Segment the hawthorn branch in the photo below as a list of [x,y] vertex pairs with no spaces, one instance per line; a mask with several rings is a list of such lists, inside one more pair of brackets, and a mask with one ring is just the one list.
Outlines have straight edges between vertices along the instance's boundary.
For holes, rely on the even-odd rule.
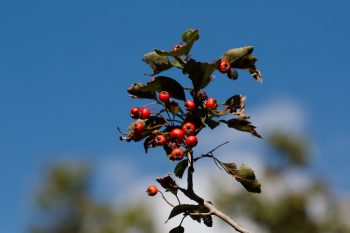
[[230,217],[214,207],[210,202],[206,201],[195,193],[193,189],[193,181],[194,165],[194,161],[205,157],[210,157],[214,158],[212,154],[215,150],[224,145],[228,143],[228,141],[226,142],[221,144],[210,151],[205,155],[201,155],[203,156],[193,159],[193,153],[192,151],[187,154],[189,162],[188,167],[187,185],[187,189],[185,189],[181,187],[177,187],[182,193],[190,199],[196,202],[200,205],[202,205],[208,209],[208,213],[192,213],[189,215],[205,216],[210,215],[214,215],[221,219],[232,227],[238,232],[243,233],[250,233],[248,230],[241,226]]
[[158,191],[161,195],[163,199],[164,199],[167,204],[173,208],[176,206],[174,205],[169,201],[167,200],[163,193],[164,192]]

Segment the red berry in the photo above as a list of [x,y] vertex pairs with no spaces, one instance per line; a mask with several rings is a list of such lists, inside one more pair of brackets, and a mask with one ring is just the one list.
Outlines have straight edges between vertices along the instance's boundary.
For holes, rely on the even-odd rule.
[[142,119],[148,119],[150,115],[150,110],[147,108],[141,108],[139,111],[139,118]]
[[158,99],[159,97],[159,100],[165,103],[169,101],[170,97],[170,96],[169,92],[165,91],[161,91],[159,94]]
[[144,129],[144,126],[142,122],[138,121],[137,121],[133,123],[132,128],[135,133],[139,133],[143,131],[142,130]]
[[165,144],[167,142],[166,137],[162,134],[160,134],[156,136],[155,140],[156,144],[160,146]]
[[184,151],[180,148],[176,148],[172,151],[171,155],[171,159],[174,160],[181,160],[184,156]]
[[193,111],[194,110],[196,106],[193,100],[187,100],[185,103],[185,107],[187,110],[188,111]]
[[189,136],[190,135],[194,135],[195,128],[194,124],[193,124],[189,122],[185,123],[182,127],[182,131],[183,131],[185,135]]
[[230,66],[231,67],[229,62],[226,60],[221,60],[219,64],[219,67],[218,68],[221,73],[226,73],[230,70]]
[[152,185],[148,186],[148,187],[146,191],[149,196],[155,196],[158,192],[158,190],[156,186]]
[[175,51],[184,46],[180,44],[178,44],[174,46],[172,50]]
[[193,147],[197,145],[198,144],[198,140],[196,136],[188,136],[185,141],[186,146],[191,147]]
[[205,103],[208,108],[212,110],[215,110],[217,107],[217,100],[214,98],[208,98]]
[[156,80],[154,77],[150,79],[150,82],[152,82]]
[[130,112],[130,116],[135,119],[138,119],[139,117],[139,113],[140,109],[137,107],[132,107],[134,108],[131,108]]
[[180,129],[178,128],[173,129],[170,133],[170,137],[172,138],[175,138],[178,142],[182,141],[184,136],[184,132]]

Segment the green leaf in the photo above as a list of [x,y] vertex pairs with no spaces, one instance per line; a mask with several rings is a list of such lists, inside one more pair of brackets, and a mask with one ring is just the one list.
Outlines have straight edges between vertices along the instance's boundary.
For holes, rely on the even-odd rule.
[[169,61],[168,57],[158,55],[158,54],[153,51],[154,52],[150,52],[144,55],[144,57],[143,61],[150,65],[153,70],[153,74],[149,74],[151,75],[154,75],[166,70],[167,70],[173,67],[174,65],[173,63]]
[[180,226],[177,227],[172,229],[169,233],[184,233],[184,229],[185,231],[184,227]]
[[135,83],[127,89],[128,93],[130,94],[132,98],[143,98],[152,99],[156,99],[156,96],[154,91],[147,89],[147,84],[139,83]]
[[183,72],[184,73],[188,74],[190,79],[192,80],[194,87],[197,90],[202,89],[208,85],[212,78],[211,79],[211,74],[215,71],[216,67],[216,63],[212,63],[196,62],[195,60],[191,59],[184,65]]
[[179,161],[174,170],[174,172],[175,176],[181,179],[188,166],[188,161],[187,159],[183,160],[180,163]]
[[[182,40],[186,43],[188,43],[192,37],[193,33],[195,33],[195,29],[189,29],[183,33],[182,36]],[[197,41],[199,38],[199,34],[198,32],[196,39]]]
[[156,96],[155,92],[158,92],[165,91],[169,92],[172,98],[183,100],[185,101],[186,100],[185,95],[184,88],[175,80],[171,78],[162,76],[161,76],[154,78],[154,81],[150,82],[146,83],[148,84],[136,83],[134,84],[130,87],[128,89],[129,95],[130,93],[133,98],[145,98],[156,99]]
[[261,193],[261,185],[259,181],[257,180],[253,170],[249,167],[245,165],[241,165],[239,169],[237,169],[237,165],[234,163],[221,163],[227,173],[231,175],[246,188],[247,191],[255,193]]
[[251,122],[245,119],[235,118],[234,119],[226,120],[221,120],[221,122],[225,123],[229,126],[227,127],[233,128],[237,130],[251,133],[254,136],[260,138],[262,138],[260,134],[254,129],[256,128],[255,126],[251,124]]
[[159,76],[155,78],[154,77],[154,81],[148,83],[145,89],[151,91],[161,92],[162,91],[166,91],[170,93],[171,97],[177,99],[185,101],[186,100],[185,95],[184,89],[180,83],[179,83],[175,80],[171,78],[163,76]]
[[212,129],[216,128],[220,123],[219,121],[214,120],[210,119],[206,119],[205,121],[206,125],[208,125],[209,128]]
[[168,220],[182,213],[192,213],[198,210],[199,209],[199,205],[182,204],[175,206],[172,210],[168,218]]
[[244,69],[250,71],[251,75],[258,81],[262,83],[263,79],[260,71],[256,68],[255,63],[257,59],[252,53],[254,49],[252,46],[246,46],[239,48],[231,49],[225,52],[223,56],[221,58],[222,60],[226,60],[230,62],[232,68],[237,68]]
[[166,51],[155,49],[154,52],[161,56],[166,56],[179,57],[183,55],[188,55],[194,43],[198,37],[199,35],[199,30],[194,30],[189,34],[188,39],[186,45],[185,45],[178,49],[174,51]]

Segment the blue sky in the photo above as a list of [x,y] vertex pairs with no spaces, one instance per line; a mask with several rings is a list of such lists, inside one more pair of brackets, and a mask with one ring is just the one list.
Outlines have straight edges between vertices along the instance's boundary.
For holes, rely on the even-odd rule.
[[[247,109],[262,108],[278,99],[291,99],[304,109],[305,121],[303,132],[307,134],[316,148],[314,171],[328,179],[339,192],[350,192],[349,175],[349,127],[346,121],[350,118],[348,61],[350,34],[348,23],[350,19],[348,12],[350,2],[345,0],[276,1],[196,1],[91,1],[51,1],[37,0],[29,1],[1,0],[0,5],[0,172],[1,191],[0,204],[1,232],[24,232],[30,218],[30,203],[45,166],[51,162],[66,159],[84,159],[96,162],[120,159],[147,165],[143,172],[163,171],[166,161],[147,160],[140,144],[119,143],[116,126],[126,126],[131,122],[128,113],[130,106],[141,105],[145,101],[131,101],[125,90],[133,82],[146,82],[149,78],[142,74],[150,72],[149,67],[141,62],[143,55],[154,48],[169,49],[179,41],[182,32],[193,27],[201,29],[201,37],[192,52],[196,58],[210,61],[219,57],[228,49],[248,45],[256,46],[255,53],[259,60],[257,64],[266,79],[263,85],[258,84],[245,72],[240,73],[240,79],[234,83],[218,77],[207,92],[219,99],[238,93],[248,96]],[[168,75],[181,76],[181,72],[171,71]],[[116,159],[115,154],[124,155]]]

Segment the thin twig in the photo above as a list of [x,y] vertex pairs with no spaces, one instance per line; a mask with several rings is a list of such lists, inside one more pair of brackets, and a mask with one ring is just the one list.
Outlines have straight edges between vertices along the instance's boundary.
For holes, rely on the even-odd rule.
[[173,208],[176,206],[174,205],[170,202],[169,202],[161,191],[159,191],[159,192],[164,200],[165,200],[165,202]]

